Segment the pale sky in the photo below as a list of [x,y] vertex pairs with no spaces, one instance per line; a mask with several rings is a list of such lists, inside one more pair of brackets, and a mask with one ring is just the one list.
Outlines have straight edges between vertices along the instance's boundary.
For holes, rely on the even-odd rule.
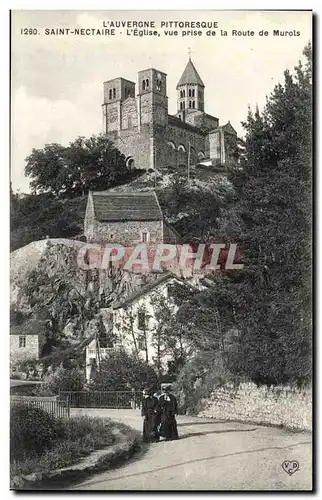
[[[167,11],[58,11],[13,11],[12,16],[12,102],[12,151],[11,174],[13,189],[28,193],[29,181],[24,176],[25,158],[33,148],[42,148],[47,143],[55,142],[67,144],[80,135],[88,136],[102,132],[101,106],[103,99],[103,81],[121,76],[137,83],[137,74],[139,70],[153,67],[167,73],[167,94],[169,98],[169,113],[173,115],[176,111],[176,85],[188,61],[188,47],[191,47],[192,59],[205,85],[205,111],[219,118],[221,125],[229,120],[240,135],[244,132],[240,122],[246,119],[248,106],[264,106],[266,97],[273,89],[276,82],[283,82],[283,73],[286,68],[292,70],[302,56],[302,50],[311,38],[311,13],[291,11]],[[154,20],[161,37],[142,37],[126,36],[126,28],[116,28],[117,36],[48,36],[44,34],[45,28],[94,28],[103,29],[103,23],[112,20]],[[160,26],[160,21],[218,21],[217,36],[206,36],[206,28],[201,36],[181,36],[182,29],[178,29],[180,36],[172,37],[166,36]],[[232,30],[253,30],[256,36],[232,36]],[[300,31],[299,35],[273,36],[273,30],[295,32]],[[21,35],[22,28],[38,28],[38,35]],[[269,36],[259,36],[259,30],[269,31]],[[220,30],[227,30],[228,36],[220,36]]]

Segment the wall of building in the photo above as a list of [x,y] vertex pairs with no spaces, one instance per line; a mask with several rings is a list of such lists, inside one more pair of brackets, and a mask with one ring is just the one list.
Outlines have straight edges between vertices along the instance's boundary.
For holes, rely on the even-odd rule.
[[126,246],[134,246],[139,244],[142,242],[141,237],[142,232],[149,232],[149,239],[148,244],[160,243],[163,242],[163,221],[136,221],[114,222],[105,222],[93,221],[91,226],[87,228],[86,236],[88,243],[97,243],[101,244],[106,243],[117,243]]
[[[127,307],[114,310],[113,317],[113,331],[116,335],[121,346],[128,352],[135,352],[134,338],[138,348],[140,357],[145,360],[146,358],[146,353],[144,337],[146,335],[148,358],[149,363],[155,362],[157,354],[155,345],[153,345],[153,338],[155,334],[155,330],[157,323],[155,309],[161,296],[168,299],[167,284],[161,285],[149,294],[147,294],[138,299]],[[139,311],[144,311],[146,320],[145,326],[145,330],[139,328]],[[164,356],[163,362],[165,368],[170,357]]]
[[19,347],[19,335],[10,335],[10,363],[14,364],[21,360],[33,358],[34,359],[39,359],[39,346],[38,335],[25,335],[26,341],[26,347]]
[[238,388],[230,385],[216,389],[209,400],[205,401],[205,408],[199,415],[205,417],[228,420],[233,420],[254,422],[263,424],[282,425],[295,430],[312,430],[312,390],[304,391],[283,387],[270,388],[265,386],[258,387],[254,384],[250,383],[240,384]]

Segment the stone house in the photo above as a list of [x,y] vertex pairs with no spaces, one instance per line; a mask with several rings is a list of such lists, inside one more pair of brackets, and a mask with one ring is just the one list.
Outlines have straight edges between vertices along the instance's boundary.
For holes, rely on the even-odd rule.
[[84,227],[84,232],[87,242],[102,244],[111,243],[120,244],[127,247],[134,246],[144,242],[148,245],[153,245],[157,243],[167,242],[176,243],[180,236],[168,225],[164,222],[162,211],[157,198],[155,191],[147,191],[143,192],[127,191],[122,193],[106,191],[99,192],[89,192],[85,216]]
[[135,83],[122,77],[115,78],[104,82],[103,117],[103,132],[114,142],[116,146],[126,157],[127,165],[131,168],[139,167],[144,169],[168,167],[175,168],[182,168],[188,165],[209,164],[213,166],[224,165],[236,159],[237,145],[237,133],[229,122],[225,125],[220,125],[218,118],[205,112],[205,85],[190,57],[177,85],[177,112],[173,115],[168,114],[167,75],[163,72],[153,68],[146,69],[138,72],[138,89]]
[[21,325],[15,325],[10,327],[10,361],[11,365],[15,365],[19,361],[27,359],[39,359],[45,344],[45,323],[34,319],[24,321]]

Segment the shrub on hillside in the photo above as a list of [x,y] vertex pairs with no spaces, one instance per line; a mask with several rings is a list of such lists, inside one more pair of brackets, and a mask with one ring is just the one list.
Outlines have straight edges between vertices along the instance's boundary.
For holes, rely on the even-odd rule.
[[10,456],[11,460],[21,459],[23,457],[42,453],[45,449],[49,449],[54,445],[55,441],[62,436],[62,426],[60,421],[53,417],[47,412],[39,408],[31,407],[21,404],[16,404],[11,407],[10,418]]

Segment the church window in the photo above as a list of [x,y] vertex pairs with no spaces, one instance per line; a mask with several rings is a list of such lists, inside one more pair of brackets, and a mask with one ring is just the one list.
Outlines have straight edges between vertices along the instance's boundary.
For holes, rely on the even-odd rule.
[[201,98],[201,91],[199,89],[198,93],[198,97]]
[[189,108],[193,107],[192,106],[192,101],[189,101]]
[[183,104],[183,109],[185,109],[185,102],[181,103]]
[[113,88],[113,98],[117,97],[116,96],[116,90],[117,89]]
[[112,97],[112,89],[110,89],[109,92],[109,98],[111,101]]
[[185,97],[185,90],[183,90],[183,97]]
[[188,93],[188,97],[191,97],[191,89],[189,89]]
[[194,110],[195,106],[195,101],[192,101],[192,107]]
[[183,108],[183,104],[185,103],[181,102],[180,103],[180,110],[184,109]]
[[193,89],[191,93],[191,96],[194,97],[195,97],[195,89]]
[[146,88],[146,83],[144,79],[142,82],[142,89],[145,90]]
[[145,311],[139,311],[138,314],[138,329],[143,330],[147,329],[146,328],[146,316]]
[[184,146],[181,144],[178,146],[178,151],[186,152],[184,151],[186,151]]
[[149,79],[146,79],[146,88],[149,88]]
[[162,80],[158,79],[156,81],[156,90],[161,91],[161,81]]

